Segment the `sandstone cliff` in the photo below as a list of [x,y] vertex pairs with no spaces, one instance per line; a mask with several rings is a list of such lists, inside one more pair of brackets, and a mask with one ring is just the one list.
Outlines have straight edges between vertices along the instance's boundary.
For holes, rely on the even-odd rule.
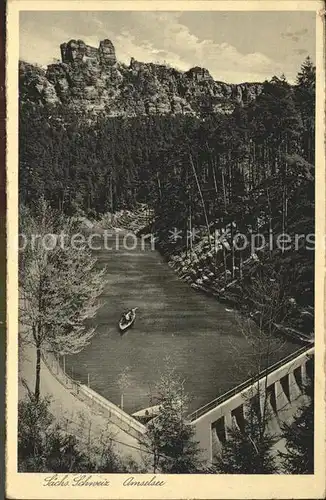
[[199,116],[209,113],[231,113],[236,104],[243,105],[255,99],[262,89],[262,83],[228,84],[214,80],[206,68],[195,67],[185,72],[180,71],[165,65],[139,62],[132,58],[128,66],[117,61],[114,46],[110,40],[101,41],[97,49],[87,45],[81,40],[71,40],[60,45],[62,62],[51,64],[45,70],[23,62],[20,63],[20,96],[22,100],[30,100],[49,105],[63,104],[84,111],[103,112],[109,116],[130,116],[160,114],[189,114]]

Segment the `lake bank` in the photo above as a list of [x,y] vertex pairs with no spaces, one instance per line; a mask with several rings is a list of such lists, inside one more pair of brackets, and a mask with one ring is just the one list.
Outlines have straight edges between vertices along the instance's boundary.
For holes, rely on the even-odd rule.
[[[167,238],[165,233],[161,233],[159,226],[155,228],[155,223],[151,228],[155,236],[156,248],[164,258],[167,263],[183,281],[189,284],[193,289],[210,297],[215,298],[218,302],[226,305],[230,311],[238,311],[244,318],[249,317],[259,325],[262,314],[250,297],[245,297],[246,285],[244,285],[244,278],[254,275],[266,265],[264,254],[259,256],[254,252],[241,262],[239,267],[234,268],[235,274],[232,278],[231,272],[226,267],[226,248],[220,243],[216,243],[212,235],[209,243],[205,228],[199,228],[195,231],[197,238],[192,244],[188,244],[186,249],[172,238]],[[314,309],[308,306],[301,307],[293,297],[288,297],[286,307],[287,311],[285,319],[279,323],[274,323],[275,335],[279,335],[302,345],[306,345],[314,342]],[[264,285],[268,293],[272,293],[272,288]],[[145,228],[138,233],[146,233],[149,228]],[[226,242],[229,255],[231,249]],[[169,231],[170,236],[173,231]]]

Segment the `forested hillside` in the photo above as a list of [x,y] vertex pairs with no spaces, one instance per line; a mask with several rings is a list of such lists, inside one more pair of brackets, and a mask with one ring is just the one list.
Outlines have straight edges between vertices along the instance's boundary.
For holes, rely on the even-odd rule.
[[[102,113],[95,119],[81,121],[78,113],[61,103],[54,106],[41,105],[37,99],[22,99],[20,105],[20,202],[28,205],[43,195],[56,208],[68,214],[82,213],[90,218],[98,218],[107,211],[114,212],[123,208],[133,209],[138,203],[147,203],[155,212],[154,228],[162,251],[178,260],[175,264],[183,275],[200,288],[214,290],[218,296],[238,304],[242,302],[251,313],[255,308],[246,296],[260,264],[272,283],[276,276],[282,278],[283,307],[276,324],[281,321],[292,300],[288,324],[296,330],[311,334],[313,329],[313,297],[314,251],[307,247],[306,236],[314,234],[314,141],[315,69],[308,57],[303,65],[295,85],[289,85],[284,77],[264,82],[260,94],[252,101],[236,105],[232,113],[208,113],[200,116],[160,114],[130,117],[108,117]],[[291,237],[290,249],[274,248],[267,244],[257,251],[250,245],[236,250],[232,242],[239,233],[248,237],[253,233],[263,234],[268,242],[269,235],[287,234]],[[224,243],[216,244],[217,235],[227,231]],[[298,233],[304,235],[297,249],[293,243]],[[178,230],[178,240],[171,241],[171,230]]]

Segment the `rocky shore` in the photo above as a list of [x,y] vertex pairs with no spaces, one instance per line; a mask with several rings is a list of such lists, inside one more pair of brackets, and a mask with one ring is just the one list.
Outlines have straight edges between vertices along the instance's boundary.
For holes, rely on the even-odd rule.
[[[220,244],[217,249],[213,247],[214,243],[214,238],[209,242],[203,228],[194,245],[186,250],[175,246],[165,239],[160,239],[156,233],[157,240],[156,249],[160,251],[170,266],[179,276],[182,280],[186,282],[196,291],[212,296],[232,309],[237,310],[245,316],[250,317],[258,323],[260,318],[260,310],[255,308],[253,303],[244,296],[245,285],[243,277],[253,275],[263,264],[256,253],[249,255],[241,264],[241,274],[239,278],[239,269],[236,268],[238,276],[233,278],[229,270],[225,270],[223,262],[225,249]],[[294,298],[290,297],[288,303],[289,315],[285,323],[273,325],[276,333],[284,335],[293,340],[305,344],[313,343],[313,332],[314,310],[309,307],[302,308],[296,302]],[[310,335],[301,329],[311,329]]]

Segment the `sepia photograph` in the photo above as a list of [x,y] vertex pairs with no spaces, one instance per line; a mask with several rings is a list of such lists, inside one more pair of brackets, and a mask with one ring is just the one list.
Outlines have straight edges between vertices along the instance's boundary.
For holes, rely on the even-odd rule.
[[[127,495],[143,495],[142,487],[151,487],[152,498],[164,497],[168,477],[182,475],[185,484],[194,474],[213,482],[219,476],[239,476],[311,477],[316,473],[316,421],[321,422],[323,406],[316,420],[316,381],[323,357],[323,320],[316,317],[316,300],[322,301],[324,269],[324,259],[317,259],[317,251],[324,251],[324,229],[316,218],[325,216],[324,198],[317,194],[318,184],[324,183],[324,158],[317,162],[316,111],[325,105],[316,101],[317,8],[272,10],[220,8],[178,8],[178,2],[161,7],[132,8],[126,1],[121,9],[92,10],[91,4],[80,2],[77,11],[58,1],[56,9],[25,8],[19,1],[17,57],[10,64],[17,72],[17,95],[13,95],[17,124],[16,181],[16,195],[17,359],[14,418],[16,439],[15,470],[26,477],[42,474],[39,483],[48,499],[56,487],[75,487],[74,499],[85,487],[92,496],[118,475]],[[319,323],[319,341],[314,334]]]

